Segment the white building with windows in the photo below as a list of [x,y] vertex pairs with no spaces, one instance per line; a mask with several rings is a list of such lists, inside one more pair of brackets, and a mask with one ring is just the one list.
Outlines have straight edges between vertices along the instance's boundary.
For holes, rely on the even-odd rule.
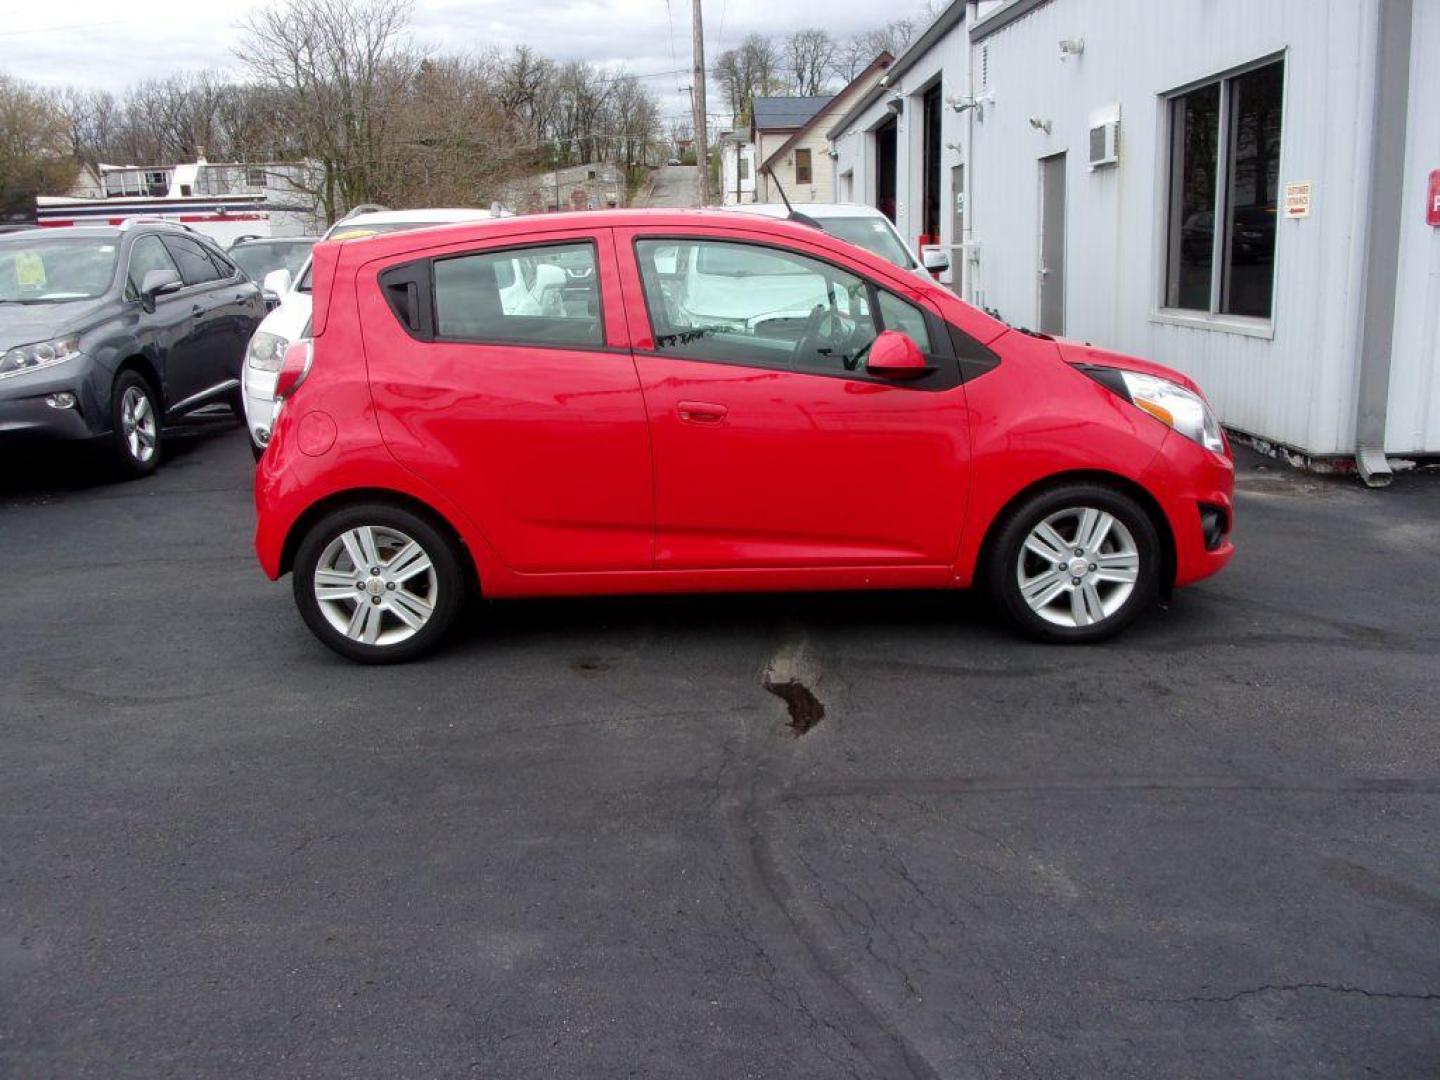
[[1386,456],[1440,455],[1440,204],[1440,110],[1425,107],[1440,87],[1440,2],[1418,0],[956,0],[891,68],[887,81],[830,129],[839,191],[892,213],[907,240],[939,242],[953,250],[951,287],[1010,322],[1157,359],[1196,377],[1231,428],[1315,459],[1356,459],[1368,478],[1387,476]]

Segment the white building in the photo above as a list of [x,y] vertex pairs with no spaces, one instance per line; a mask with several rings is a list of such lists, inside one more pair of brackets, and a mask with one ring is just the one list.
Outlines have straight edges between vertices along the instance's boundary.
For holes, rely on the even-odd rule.
[[1416,0],[1014,0],[978,4],[956,0],[892,67],[885,87],[858,103],[830,132],[840,190],[893,213],[907,240],[933,235],[956,252],[952,287],[1011,322],[1158,359],[1196,377],[1231,428],[1315,459],[1357,459],[1368,478],[1386,477],[1385,456],[1440,454],[1440,233],[1440,207],[1428,206],[1440,193],[1440,110],[1424,107],[1440,87],[1440,1]]

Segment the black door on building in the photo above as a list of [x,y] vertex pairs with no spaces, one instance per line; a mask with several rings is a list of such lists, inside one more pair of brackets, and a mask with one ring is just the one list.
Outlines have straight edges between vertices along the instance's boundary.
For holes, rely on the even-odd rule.
[[897,123],[895,118],[891,117],[875,130],[876,160],[876,207],[892,221],[896,222],[897,208],[896,202],[897,150]]
[[921,221],[922,243],[939,244],[941,228],[941,201],[942,115],[941,84],[937,82],[924,93],[922,101],[923,111],[923,196]]

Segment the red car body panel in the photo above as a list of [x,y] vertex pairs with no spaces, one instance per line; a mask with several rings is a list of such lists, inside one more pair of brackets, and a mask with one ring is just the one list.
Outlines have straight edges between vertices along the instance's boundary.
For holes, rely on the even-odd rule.
[[[937,286],[806,226],[732,214],[622,211],[486,221],[316,246],[314,360],[309,376],[281,412],[257,476],[257,553],[270,578],[286,572],[301,520],[331,499],[390,492],[430,507],[461,537],[489,596],[886,587],[969,586],[990,528],[1007,507],[1034,486],[1069,476],[1109,477],[1149,496],[1172,540],[1177,586],[1220,570],[1233,552],[1228,540],[1207,551],[1199,522],[1202,502],[1231,512],[1232,463],[1168,428],[1077,369],[1081,363],[1151,372],[1195,389],[1185,376],[1141,360],[1010,330]],[[828,260],[917,304],[999,359],[991,369],[943,390],[681,358],[656,351],[633,245],[638,238],[678,236],[750,240]],[[572,348],[417,341],[406,333],[385,301],[377,277],[384,269],[423,257],[577,239],[595,244],[605,345]]]

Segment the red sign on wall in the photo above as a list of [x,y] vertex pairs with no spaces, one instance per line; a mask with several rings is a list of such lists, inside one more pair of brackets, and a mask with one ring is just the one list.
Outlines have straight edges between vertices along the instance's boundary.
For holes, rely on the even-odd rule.
[[1427,196],[1427,222],[1430,226],[1440,228],[1440,169],[1430,172]]

